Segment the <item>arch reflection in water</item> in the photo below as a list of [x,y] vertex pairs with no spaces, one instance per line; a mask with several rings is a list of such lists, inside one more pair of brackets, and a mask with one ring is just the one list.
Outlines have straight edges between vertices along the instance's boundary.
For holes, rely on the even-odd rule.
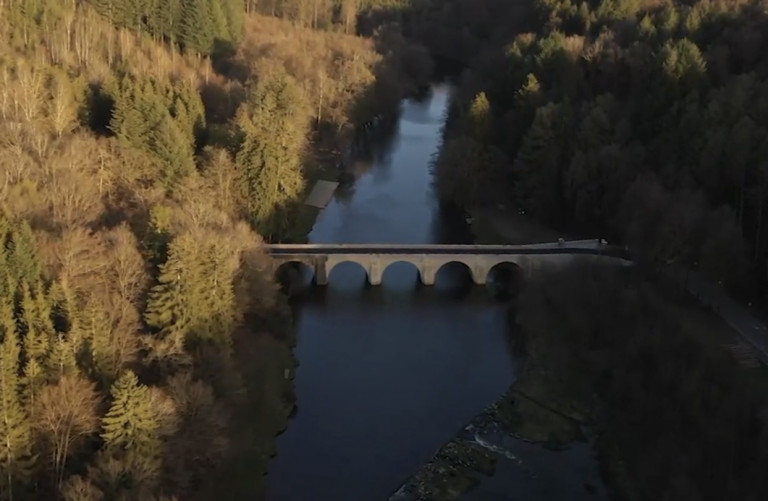
[[367,287],[368,283],[368,274],[366,269],[358,263],[350,261],[344,261],[337,264],[330,269],[328,275],[328,287],[340,291],[349,291],[358,290]]
[[501,300],[505,300],[517,297],[523,285],[524,275],[523,270],[516,264],[512,262],[504,262],[496,265],[491,268],[488,274],[487,281],[487,288],[493,298]]
[[437,291],[449,297],[460,298],[466,297],[472,290],[475,285],[472,275],[472,271],[466,264],[456,261],[452,261],[441,266],[436,273],[434,286]]
[[416,265],[410,262],[404,261],[397,261],[388,265],[384,270],[382,276],[382,284],[387,290],[400,292],[407,291],[412,291],[417,289],[421,283],[421,279],[419,271]]

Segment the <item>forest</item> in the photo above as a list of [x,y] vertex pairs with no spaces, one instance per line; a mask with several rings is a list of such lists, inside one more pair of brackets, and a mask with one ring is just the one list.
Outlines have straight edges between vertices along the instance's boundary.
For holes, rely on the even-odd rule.
[[[639,259],[655,269],[672,264],[696,269],[736,290],[762,291],[766,282],[766,148],[768,144],[768,41],[765,36],[768,19],[764,2],[720,0],[676,1],[606,0],[602,1],[536,0],[528,7],[516,33],[489,27],[487,18],[479,22],[494,36],[474,39],[477,56],[467,61],[448,128],[446,143],[434,167],[442,197],[461,205],[510,204],[561,230],[600,235],[629,246]],[[447,2],[459,10],[466,2]]]
[[408,44],[396,28],[378,30],[373,37],[356,37],[351,3],[332,4],[332,10],[307,14],[308,2],[279,3],[283,20],[256,12],[255,3],[238,0],[0,0],[0,403],[0,499],[143,500],[211,498],[212,493],[250,500],[259,496],[276,434],[283,429],[293,406],[291,314],[275,284],[261,243],[290,237],[293,216],[306,188],[309,168],[348,146],[356,127],[395,109],[400,97],[422,83],[409,60],[425,56],[425,49]]
[[[768,14],[757,1],[499,0],[0,0],[0,499],[206,499],[213,493],[247,499],[259,496],[274,442],[293,406],[290,312],[271,275],[262,242],[296,240],[301,200],[317,165],[343,158],[359,127],[396,112],[399,99],[421,89],[437,73],[457,76],[458,82],[442,148],[434,164],[437,187],[443,199],[462,206],[510,204],[559,229],[604,235],[626,244],[649,266],[680,265],[695,268],[737,289],[765,284],[768,121]],[[606,326],[588,326],[588,343],[573,330],[576,357],[612,352],[617,363],[593,373],[603,403],[639,421],[606,420],[605,452],[618,443],[632,460],[641,443],[633,433],[666,418],[681,432],[703,412],[715,423],[743,423],[744,434],[701,430],[700,449],[691,448],[693,427],[675,449],[654,448],[654,466],[673,466],[663,458],[684,457],[669,484],[657,481],[665,472],[638,468],[613,471],[632,499],[661,499],[657,486],[671,499],[740,497],[764,463],[764,401],[750,391],[731,392],[741,381],[721,361],[698,355],[688,337],[678,337],[668,357],[660,348],[677,326],[644,324],[627,312],[627,292],[613,304],[621,321],[639,321],[626,346],[605,337]],[[667,403],[685,402],[685,421],[672,412],[650,413],[620,397],[639,388]],[[598,302],[573,304],[598,316]],[[670,381],[681,376],[686,386],[673,392]],[[644,311],[656,311],[652,299],[643,299]],[[549,302],[566,300],[551,287]],[[680,479],[706,479],[699,487]]]

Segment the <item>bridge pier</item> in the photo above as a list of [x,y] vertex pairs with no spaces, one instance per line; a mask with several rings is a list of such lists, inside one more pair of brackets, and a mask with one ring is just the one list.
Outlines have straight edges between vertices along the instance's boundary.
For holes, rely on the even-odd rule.
[[486,285],[487,281],[487,277],[490,270],[488,266],[476,265],[471,267],[471,272],[473,280],[476,285]]
[[314,278],[315,284],[319,286],[324,286],[328,285],[328,276],[326,262],[324,260],[315,262]]
[[420,279],[422,284],[426,286],[430,286],[434,285],[436,277],[437,269],[434,265],[422,264],[419,270]]
[[369,284],[373,286],[377,286],[381,284],[383,275],[383,271],[381,265],[378,261],[373,261],[368,265],[367,270],[368,280]]

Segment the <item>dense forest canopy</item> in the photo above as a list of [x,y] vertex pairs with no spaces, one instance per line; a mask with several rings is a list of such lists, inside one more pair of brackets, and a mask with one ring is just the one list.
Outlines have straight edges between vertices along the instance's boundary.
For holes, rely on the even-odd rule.
[[[445,146],[435,168],[442,195],[461,204],[513,203],[540,219],[563,229],[607,235],[626,242],[653,265],[674,263],[701,268],[715,279],[743,285],[747,261],[764,271],[766,258],[766,156],[768,145],[768,30],[768,17],[763,3],[744,1],[601,1],[583,2],[536,0],[527,14],[528,31],[499,44],[499,40],[474,40],[480,49],[462,78]],[[490,123],[478,130],[477,120]]]
[[0,0],[0,444],[0,499],[203,499],[225,484],[228,496],[258,497],[274,441],[292,407],[290,317],[273,282],[260,234],[276,240],[288,234],[317,149],[345,149],[356,126],[392,109],[411,84],[403,63],[410,48],[396,30],[387,30],[388,51],[378,38],[355,38],[348,2],[333,16],[338,29],[316,32],[299,23],[260,16],[243,0]]

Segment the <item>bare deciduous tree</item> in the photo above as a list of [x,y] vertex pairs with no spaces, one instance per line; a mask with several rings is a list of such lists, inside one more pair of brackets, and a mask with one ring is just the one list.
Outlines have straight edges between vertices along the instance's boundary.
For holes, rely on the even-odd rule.
[[63,375],[56,385],[46,386],[35,401],[32,417],[33,427],[41,436],[49,448],[49,457],[55,484],[61,486],[66,461],[76,450],[82,439],[96,432],[99,424],[98,411],[99,399],[93,384],[78,375]]
[[107,233],[106,238],[109,251],[109,266],[111,280],[118,293],[122,298],[130,303],[136,300],[141,292],[145,288],[147,281],[147,275],[143,258],[138,250],[138,241],[125,223]]

